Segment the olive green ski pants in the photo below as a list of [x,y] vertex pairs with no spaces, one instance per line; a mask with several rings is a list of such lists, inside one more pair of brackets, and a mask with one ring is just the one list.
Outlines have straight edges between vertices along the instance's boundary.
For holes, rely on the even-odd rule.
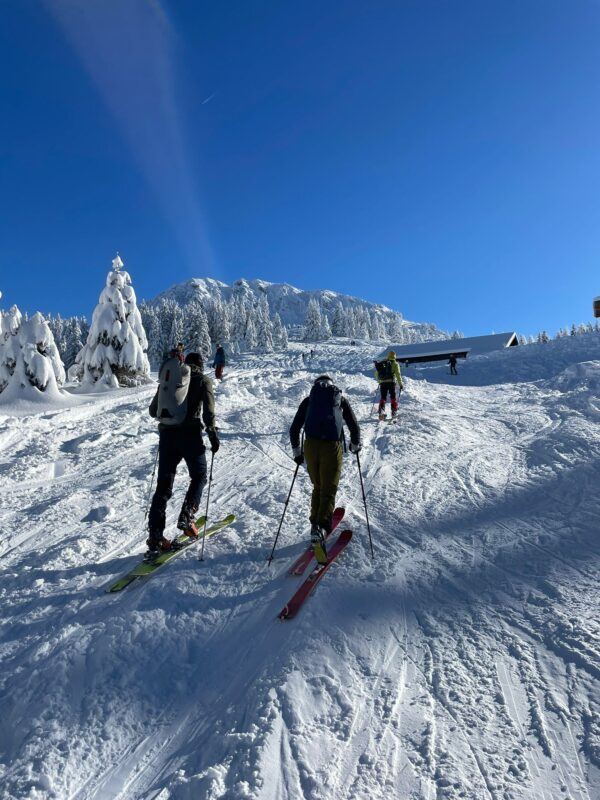
[[325,441],[316,439],[306,438],[304,444],[304,454],[309,475],[313,485],[310,520],[312,524],[316,524],[329,530],[334,509],[336,496],[342,469],[342,444],[338,441]]

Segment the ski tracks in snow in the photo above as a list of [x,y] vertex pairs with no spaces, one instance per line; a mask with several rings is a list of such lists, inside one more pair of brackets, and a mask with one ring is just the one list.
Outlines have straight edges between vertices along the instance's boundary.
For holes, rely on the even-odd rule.
[[[335,343],[319,346],[318,359],[304,370],[295,344],[288,356],[250,357],[230,369],[216,391],[222,449],[215,458],[212,518],[235,510],[239,521],[207,544],[204,564],[192,549],[147,581],[111,598],[102,588],[143,550],[143,513],[157,439],[153,423],[145,414],[152,390],[107,395],[91,405],[20,420],[10,417],[0,435],[0,519],[5,536],[0,591],[6,610],[0,642],[2,720],[0,780],[8,798],[134,799],[372,800],[378,798],[504,800],[592,800],[600,795],[600,734],[596,683],[600,670],[598,618],[599,418],[585,392],[529,383],[471,387],[408,381],[397,425],[371,421],[370,349],[362,354],[366,373],[347,371],[348,358],[358,365],[357,349]],[[338,501],[356,535],[294,622],[280,623],[275,616],[299,582],[284,571],[306,542],[309,480],[300,470],[273,566],[264,566],[293,474],[287,431],[298,404],[318,372],[328,370],[347,393],[363,426],[362,462],[376,557],[371,563],[355,459],[346,457]],[[186,486],[180,477],[168,512],[171,526]]]

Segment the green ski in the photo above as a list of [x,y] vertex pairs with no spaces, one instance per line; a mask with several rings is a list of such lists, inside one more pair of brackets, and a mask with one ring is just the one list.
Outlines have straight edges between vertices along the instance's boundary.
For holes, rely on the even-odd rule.
[[[202,534],[197,538],[192,538],[182,534],[175,539],[178,546],[176,549],[163,552],[157,558],[150,562],[143,561],[105,590],[109,593],[119,592],[133,582],[140,578],[150,575],[166,563],[178,555],[192,544],[196,543],[202,539]],[[211,537],[235,521],[235,514],[230,514],[223,519],[208,527],[205,534],[206,538]],[[201,517],[196,522],[196,527],[201,528],[204,524],[205,518]]]

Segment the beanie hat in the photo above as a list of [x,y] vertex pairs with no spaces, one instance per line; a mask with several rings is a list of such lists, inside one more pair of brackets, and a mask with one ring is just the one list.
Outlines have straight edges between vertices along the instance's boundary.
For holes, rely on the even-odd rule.
[[185,363],[189,365],[193,365],[203,370],[203,362],[202,358],[200,354],[196,352],[191,352],[186,355],[185,359]]

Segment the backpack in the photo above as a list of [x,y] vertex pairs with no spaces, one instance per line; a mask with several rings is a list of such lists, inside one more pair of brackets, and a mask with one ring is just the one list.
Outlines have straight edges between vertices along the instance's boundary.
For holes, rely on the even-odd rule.
[[342,436],[342,428],[343,422],[341,406],[342,391],[328,381],[320,381],[311,388],[305,422],[305,433],[307,437],[317,439],[329,441],[339,441]]
[[391,361],[387,360],[375,362],[375,367],[377,372],[378,378],[380,382],[393,382],[394,378],[393,374],[393,370]]
[[187,413],[187,397],[190,383],[191,371],[189,366],[181,363],[178,357],[170,357],[161,366],[159,377],[157,421],[166,425],[179,425],[184,421]]

